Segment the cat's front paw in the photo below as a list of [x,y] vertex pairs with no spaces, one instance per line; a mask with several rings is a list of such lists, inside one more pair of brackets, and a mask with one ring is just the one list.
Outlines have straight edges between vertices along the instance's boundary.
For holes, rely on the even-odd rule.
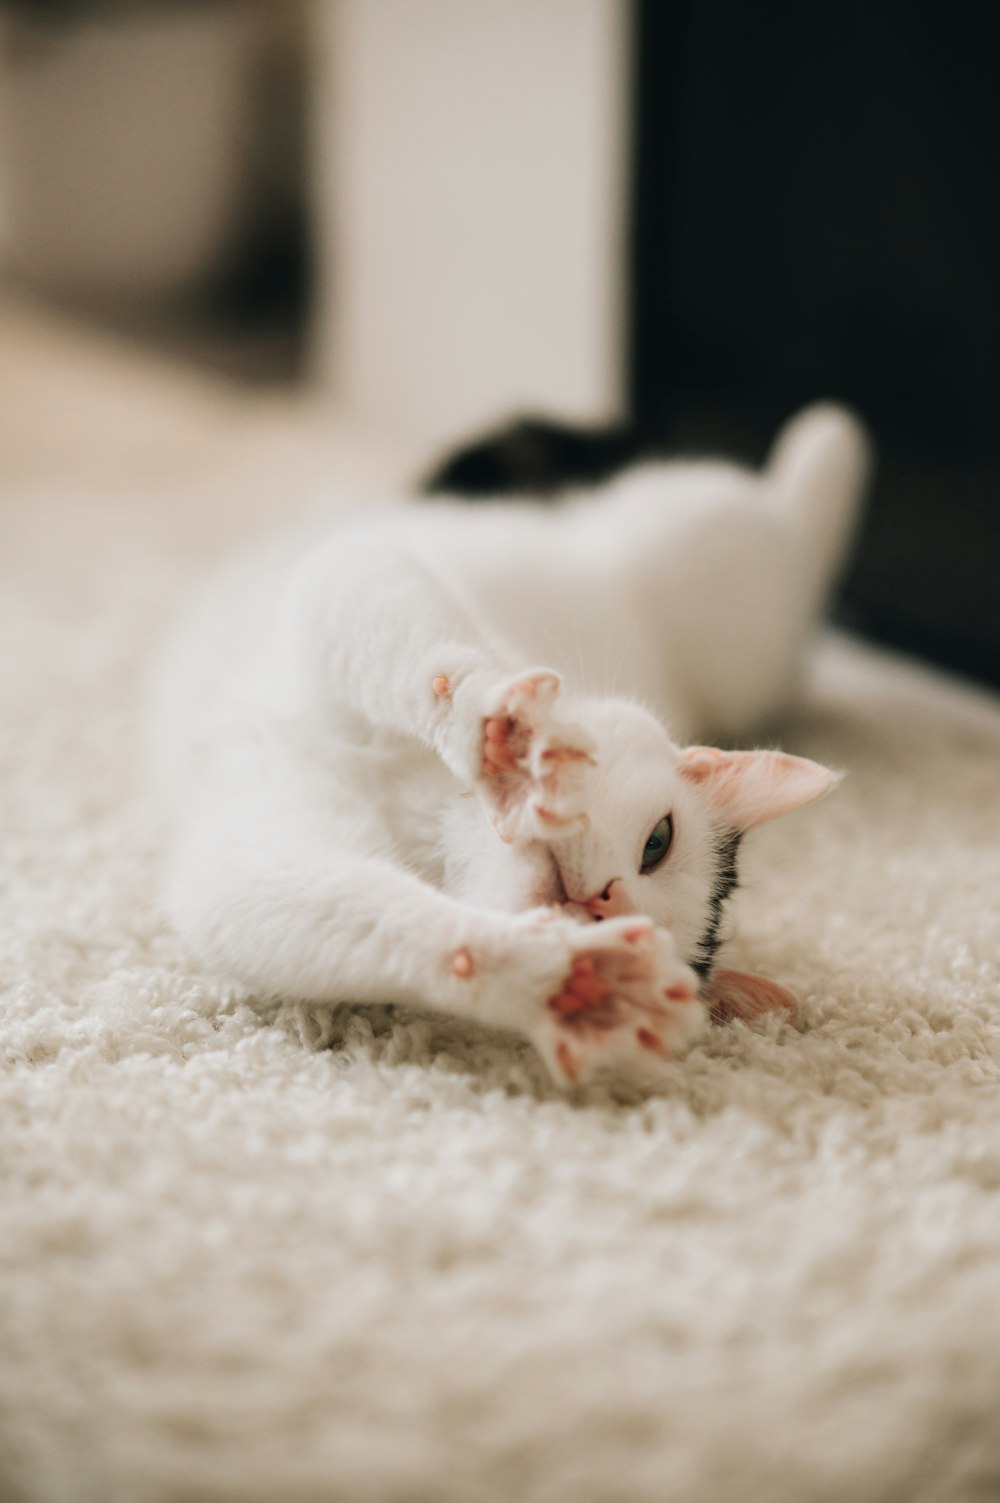
[[495,828],[504,840],[551,839],[579,828],[586,817],[584,809],[586,770],[593,765],[593,741],[579,727],[559,722],[554,715],[561,684],[555,673],[540,669],[527,672],[503,685],[488,704],[480,724],[477,783]]
[[703,1031],[707,1015],[698,997],[698,977],[678,958],[672,936],[646,919],[624,918],[576,929],[570,939],[570,960],[559,986],[545,998],[543,1014],[530,1030],[532,1038],[557,1082],[567,1087],[585,1083],[593,1074],[605,1071],[648,1078],[653,1062],[680,1056]]

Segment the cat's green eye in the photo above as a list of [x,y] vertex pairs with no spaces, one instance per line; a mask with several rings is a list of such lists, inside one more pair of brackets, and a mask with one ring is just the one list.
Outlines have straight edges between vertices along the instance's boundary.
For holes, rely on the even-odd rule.
[[640,869],[641,873],[649,873],[658,867],[666,857],[672,844],[674,831],[672,817],[668,814],[657,823],[646,842],[643,850]]

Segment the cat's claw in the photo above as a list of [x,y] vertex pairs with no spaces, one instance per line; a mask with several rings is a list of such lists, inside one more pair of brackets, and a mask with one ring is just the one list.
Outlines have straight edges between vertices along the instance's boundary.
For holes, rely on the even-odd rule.
[[657,1059],[671,1059],[683,1053],[703,1030],[707,1013],[697,997],[698,977],[678,958],[671,935],[644,919],[624,918],[578,930],[572,941],[572,959],[558,989],[546,998],[544,1014],[531,1033],[555,1080],[564,1086],[583,1085],[594,1073],[606,1071],[647,1078]]
[[561,687],[557,674],[539,669],[522,675],[502,687],[482,718],[479,758],[479,785],[494,825],[503,840],[548,839],[579,829],[585,822],[584,799],[586,770],[594,765],[592,740],[578,727],[558,722],[552,713]]

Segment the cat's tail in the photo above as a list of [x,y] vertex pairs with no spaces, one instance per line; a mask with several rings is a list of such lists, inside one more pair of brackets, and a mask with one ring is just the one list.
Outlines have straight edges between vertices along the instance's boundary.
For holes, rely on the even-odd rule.
[[765,465],[771,499],[801,538],[817,595],[822,595],[842,568],[857,526],[875,459],[872,445],[864,425],[850,410],[830,402],[809,406],[789,421],[779,433]]

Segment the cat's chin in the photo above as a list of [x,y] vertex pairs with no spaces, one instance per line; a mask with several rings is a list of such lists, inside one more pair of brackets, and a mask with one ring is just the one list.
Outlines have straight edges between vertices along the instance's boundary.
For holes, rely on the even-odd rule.
[[550,850],[542,848],[535,857],[530,883],[525,894],[525,908],[550,908],[558,910],[571,906],[558,864]]
[[547,907],[558,909],[569,906],[565,891],[557,878],[551,881],[546,880],[533,882],[526,895],[524,906],[528,908]]

